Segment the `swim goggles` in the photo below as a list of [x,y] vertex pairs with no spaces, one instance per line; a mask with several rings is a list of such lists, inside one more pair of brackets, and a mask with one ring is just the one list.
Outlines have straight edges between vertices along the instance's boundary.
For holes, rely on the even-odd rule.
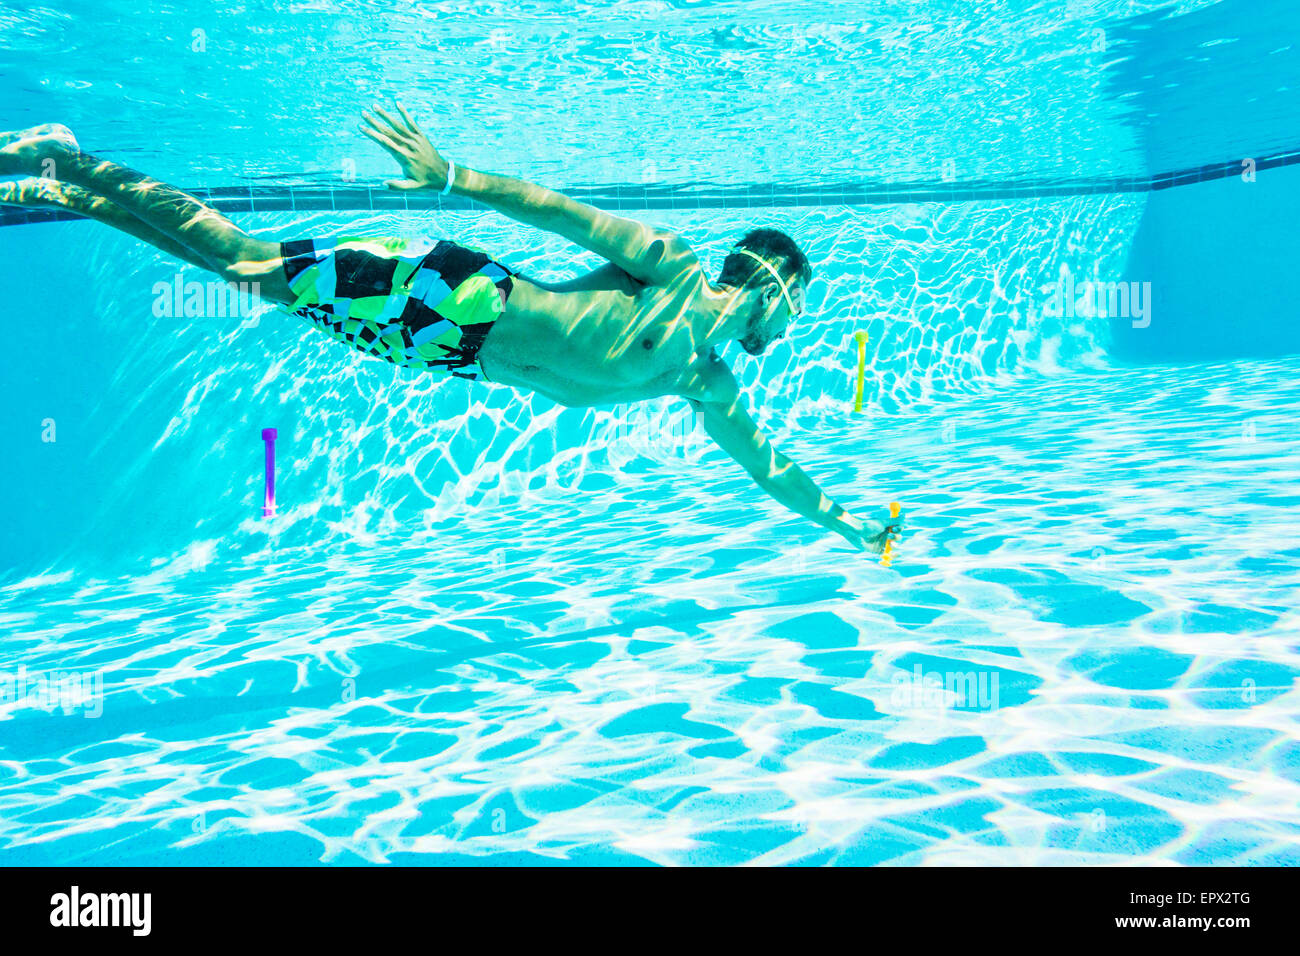
[[737,252],[752,258],[765,268],[777,281],[785,298],[791,317],[797,317],[802,311],[802,304],[803,299],[801,295],[801,305],[797,309],[791,296],[786,282],[772,265],[757,255],[746,249],[740,248],[733,248],[732,252]]

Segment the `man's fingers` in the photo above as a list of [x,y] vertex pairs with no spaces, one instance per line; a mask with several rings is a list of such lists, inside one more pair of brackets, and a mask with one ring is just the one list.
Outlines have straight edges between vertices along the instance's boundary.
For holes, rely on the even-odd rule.
[[382,145],[386,147],[391,147],[388,141],[382,134],[378,133],[372,128],[368,128],[364,125],[359,125],[358,128],[363,134]]
[[377,132],[363,126],[359,128],[362,133],[374,141],[399,160],[403,158],[403,153],[402,148],[381,131]]
[[393,130],[384,124],[379,123],[372,114],[365,113],[362,114],[364,122],[373,130],[381,136],[390,141],[396,143],[397,139]]
[[398,136],[404,136],[409,135],[407,130],[402,127],[394,118],[377,105],[373,105],[371,110],[386,122],[390,128],[392,133]]
[[397,101],[396,105],[410,132],[416,135],[420,135],[421,131],[413,119],[401,103]]

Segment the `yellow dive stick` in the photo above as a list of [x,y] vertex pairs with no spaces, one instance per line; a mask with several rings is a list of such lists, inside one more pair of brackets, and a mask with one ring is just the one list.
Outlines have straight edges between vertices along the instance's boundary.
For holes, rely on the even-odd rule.
[[[893,540],[887,540],[882,554],[881,565],[887,567],[891,566],[893,555]],[[889,504],[891,518],[896,518],[900,515],[901,507],[899,502],[895,501]]]
[[858,371],[856,393],[854,408],[855,413],[861,413],[864,388],[865,362],[866,345],[869,338],[868,333],[864,331],[854,332],[854,338],[857,344],[858,352]]
[[[865,331],[858,331],[853,334],[858,350],[858,373],[854,409],[855,413],[861,413],[864,389],[865,371],[865,360],[866,346],[869,340],[869,334]],[[887,540],[881,558],[881,564],[887,568],[891,565],[893,557],[893,540]],[[890,503],[890,512],[891,518],[897,518],[901,512],[901,506],[899,502],[895,501]]]

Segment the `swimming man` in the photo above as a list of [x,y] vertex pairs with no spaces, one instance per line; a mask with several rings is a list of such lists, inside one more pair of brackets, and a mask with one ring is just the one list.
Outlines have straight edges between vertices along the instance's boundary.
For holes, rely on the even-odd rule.
[[748,414],[731,371],[714,349],[734,339],[751,355],[761,355],[802,310],[812,268],[791,238],[771,228],[751,231],[728,254],[717,282],[711,281],[686,241],[670,232],[609,214],[532,183],[458,166],[443,157],[399,104],[400,119],[375,106],[360,129],[397,159],[404,177],[386,183],[397,190],[429,189],[468,197],[526,225],[555,233],[607,260],[601,267],[567,282],[549,283],[525,277],[478,250],[449,241],[417,243],[398,239],[311,239],[273,243],[248,235],[214,209],[172,186],[81,151],[67,127],[50,124],[0,136],[0,175],[41,175],[0,185],[0,203],[65,209],[107,224],[231,282],[258,282],[261,296],[276,302],[338,340],[392,363],[533,390],[564,406],[579,407],[679,396],[693,406],[707,434],[775,500],[868,551],[881,552],[901,525],[854,516],[832,501],[800,468],[773,446]]

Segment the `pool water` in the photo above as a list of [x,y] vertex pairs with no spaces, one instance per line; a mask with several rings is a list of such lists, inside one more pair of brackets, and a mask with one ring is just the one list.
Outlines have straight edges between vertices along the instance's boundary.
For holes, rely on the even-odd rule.
[[[888,571],[767,506],[721,461],[649,469],[601,491],[546,491],[431,524],[401,543],[276,546],[274,534],[241,558],[200,546],[145,574],[101,580],[52,573],[5,590],[9,644],[32,669],[108,670],[100,719],[11,710],[6,735],[1,832],[9,860],[117,862],[994,863],[1135,862],[1277,864],[1296,862],[1295,624],[1300,548],[1290,536],[1296,502],[1295,419],[1269,410],[1300,400],[1296,360],[1252,367],[1205,367],[1196,386],[1151,371],[1076,375],[886,423],[850,418],[791,445],[810,468],[908,489],[916,526]],[[990,693],[966,702],[932,698],[914,682],[922,674],[982,673]],[[682,510],[681,486],[709,488],[710,514]],[[1110,409],[1140,393],[1148,396],[1117,428]],[[1253,439],[1242,440],[1241,417],[1256,421]]]
[[[1300,864],[1300,534],[1300,358],[1286,309],[1260,305],[1286,274],[1261,253],[1225,279],[1175,236],[1184,221],[1225,237],[1248,218],[1261,245],[1287,255],[1298,171],[1270,168],[1258,181],[928,203],[709,205],[624,211],[681,232],[714,268],[747,226],[777,226],[799,239],[816,268],[807,317],[761,360],[726,351],[755,415],[777,444],[848,508],[874,515],[901,501],[909,530],[888,567],[779,507],[703,437],[688,408],[670,401],[570,410],[501,386],[425,377],[366,359],[274,310],[183,317],[159,309],[159,288],[209,278],[89,222],[0,227],[14,313],[0,364],[9,512],[0,539],[0,861],[9,864],[1274,864]],[[576,10],[377,18],[363,5],[337,7],[345,42],[333,75],[346,78],[410,36],[386,79],[427,116],[505,124],[533,83],[554,98],[581,53],[596,57],[579,87],[600,104],[637,90],[616,63],[652,50],[704,98],[623,129],[676,137],[683,162],[635,174],[658,183],[775,181],[799,172],[779,147],[730,175],[726,153],[752,143],[741,119],[760,96],[734,77],[766,68],[781,97],[820,96],[831,135],[814,136],[811,106],[774,147],[807,138],[821,176],[924,182],[958,154],[957,183],[1160,173],[1294,146],[1280,124],[1294,98],[1273,63],[1291,63],[1276,9],[1241,19],[1238,3],[1084,3],[1066,19],[1051,4],[986,4],[985,32],[911,5],[863,24],[849,7],[751,3],[729,31],[711,28],[723,7],[695,3],[645,22],[613,6],[570,34]],[[189,67],[162,53],[192,26],[176,12],[128,42],[153,70],[133,81],[109,66],[56,65],[45,84],[21,81],[55,45],[91,52],[113,38],[87,29],[105,15],[76,7],[41,22],[6,7],[3,85],[25,90],[13,124],[67,116],[87,146],[182,182],[318,183],[344,159],[319,129],[361,106],[340,81],[305,110],[317,123],[256,115],[251,81],[275,53],[306,71],[311,57],[285,39],[322,11],[271,17],[264,38]],[[559,279],[595,262],[563,242],[482,211],[378,212],[369,209],[231,214],[261,237],[426,234],[471,240],[527,274]],[[922,83],[910,93],[917,125],[886,116],[855,125],[845,104],[907,90],[897,70],[850,69],[872,48],[895,63],[966,70],[973,92],[945,119],[943,91]],[[508,142],[496,168],[556,184],[618,182],[643,145],[610,136],[535,165]],[[1051,308],[1065,275],[1072,281],[1153,280],[1152,322]],[[1230,91],[1188,116],[1201,70],[1223,70],[1247,56],[1255,106],[1232,113]],[[451,76],[461,110],[434,98],[417,51],[462,51]],[[262,518],[262,428],[277,428],[278,515]],[[800,24],[827,77],[795,72],[778,28]],[[1091,111],[1093,136],[1077,151],[1060,149],[1063,102]],[[186,105],[211,123],[241,119],[213,148],[166,109]],[[570,145],[602,127],[590,117],[530,118]],[[697,149],[683,138],[728,88],[737,100]],[[1033,122],[999,138],[975,116],[993,102]],[[502,28],[556,44],[494,61]],[[474,59],[497,64],[490,106],[470,86]],[[855,414],[856,332],[868,333],[863,412]],[[240,20],[212,13],[206,35],[221,50]],[[1112,52],[1100,61],[1078,40],[1102,23]],[[1164,50],[1165,86],[1137,68]],[[1192,37],[1198,60],[1173,57],[1173,38]],[[357,175],[385,175],[372,156]]]

